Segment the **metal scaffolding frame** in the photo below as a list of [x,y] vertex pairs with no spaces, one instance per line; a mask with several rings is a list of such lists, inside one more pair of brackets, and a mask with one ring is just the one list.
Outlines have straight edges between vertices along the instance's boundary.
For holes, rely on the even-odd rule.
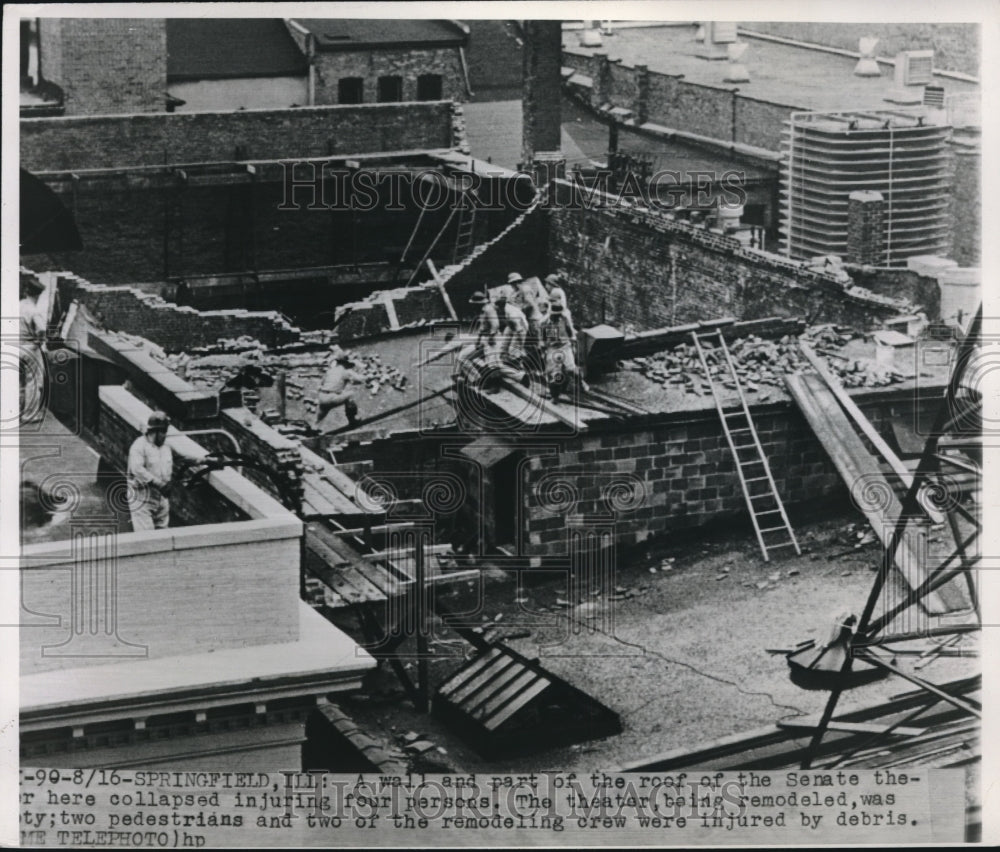
[[[976,546],[982,527],[979,517],[950,496],[941,478],[950,467],[975,476],[977,484],[981,475],[980,465],[964,456],[950,455],[956,448],[981,453],[980,396],[963,381],[982,339],[982,309],[981,305],[958,349],[949,382],[902,503],[902,509],[891,536],[883,551],[881,564],[839,673],[841,683],[834,686],[802,760],[802,769],[808,769],[817,755],[856,659],[913,683],[927,695],[928,702],[839,757],[831,766],[849,760],[857,751],[870,749],[942,700],[978,721],[982,713],[980,703],[904,670],[884,656],[887,651],[894,655],[916,652],[886,646],[939,637],[944,638],[936,653],[947,655],[965,655],[967,649],[955,648],[964,636],[981,632],[982,622],[974,572],[980,561]],[[924,581],[876,617],[875,612],[895,564],[896,555],[908,527],[926,515],[919,498],[923,489],[929,489],[939,497],[940,509],[949,522],[956,545],[954,551],[935,566],[928,565]],[[946,583],[959,577],[964,579],[971,606],[971,622],[892,633],[889,628],[901,615],[915,610],[926,597]],[[974,528],[972,534],[965,537],[959,528],[959,518]]]

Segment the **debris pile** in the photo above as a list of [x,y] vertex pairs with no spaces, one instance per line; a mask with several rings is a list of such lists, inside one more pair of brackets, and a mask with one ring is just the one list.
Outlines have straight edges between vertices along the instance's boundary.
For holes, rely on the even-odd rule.
[[[197,387],[215,390],[221,388],[247,368],[257,368],[269,378],[264,386],[270,386],[277,375],[284,373],[287,400],[302,399],[309,380],[321,381],[327,367],[329,354],[326,349],[269,350],[260,341],[245,337],[219,340],[213,347],[202,347],[176,354],[151,353],[170,369]],[[384,387],[403,392],[408,384],[408,378],[396,368],[382,363],[379,354],[363,355],[348,352],[355,364],[354,370],[363,376],[365,388],[371,396],[376,396]],[[306,407],[316,407],[313,401],[305,400]]]
[[[720,346],[711,340],[702,340],[701,345],[711,375],[707,378],[694,343],[683,343],[664,351],[623,361],[622,366],[666,387],[684,388],[688,394],[711,395],[712,388],[708,378],[725,389],[736,390],[725,355]],[[785,375],[810,368],[799,348],[799,338],[788,334],[775,341],[750,335],[727,343],[737,377],[745,392],[756,393],[765,385],[783,389]],[[879,387],[902,381],[907,377],[902,374],[878,364],[873,359],[848,357],[837,351],[848,344],[855,335],[851,330],[830,325],[809,328],[801,339],[810,345],[825,362],[830,372],[840,380],[844,387]]]

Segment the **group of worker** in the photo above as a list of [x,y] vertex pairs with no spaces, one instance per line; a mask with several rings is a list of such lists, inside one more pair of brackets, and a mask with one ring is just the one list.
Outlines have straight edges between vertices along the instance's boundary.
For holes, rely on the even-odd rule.
[[571,383],[580,381],[575,354],[576,334],[563,285],[563,277],[557,273],[547,275],[543,284],[536,278],[525,280],[518,272],[510,272],[505,285],[497,289],[492,299],[487,291],[476,291],[468,301],[481,309],[473,327],[475,339],[458,354],[455,380],[481,387],[488,392],[496,391],[502,378],[507,377],[529,387],[534,377],[542,379],[543,394],[555,399],[569,388]]

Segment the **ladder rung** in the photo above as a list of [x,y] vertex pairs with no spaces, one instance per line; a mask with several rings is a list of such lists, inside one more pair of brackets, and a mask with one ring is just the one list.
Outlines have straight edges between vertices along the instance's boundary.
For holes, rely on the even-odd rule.
[[742,432],[753,432],[749,427],[742,427],[737,429],[730,429],[730,434],[734,434]]
[[[767,477],[755,477],[751,478],[748,478],[744,480],[747,483],[759,481],[763,481],[767,480]],[[772,496],[768,493],[764,495],[755,495],[758,496]]]
[[772,509],[774,510],[756,511],[755,514],[757,517],[761,517],[765,515],[774,514],[776,513],[779,514],[781,513],[781,509]]
[[760,465],[764,464],[763,459],[757,460],[740,461],[739,466],[743,467],[747,466]]
[[749,495],[751,500],[755,499],[766,498],[777,499],[775,494],[769,491],[759,494],[753,495]]
[[756,444],[746,444],[744,445],[734,445],[733,449],[738,450],[745,449],[756,448]]
[[776,549],[781,547],[796,546],[796,542],[792,541],[788,541],[772,545],[766,545],[768,550]]
[[762,529],[759,530],[762,534],[771,532],[788,530],[786,529],[788,528],[783,525],[777,527]]

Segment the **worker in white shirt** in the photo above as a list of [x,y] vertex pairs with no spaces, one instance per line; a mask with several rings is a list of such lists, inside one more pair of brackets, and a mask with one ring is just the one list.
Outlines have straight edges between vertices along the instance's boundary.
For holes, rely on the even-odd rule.
[[166,494],[171,484],[173,473],[173,462],[172,451],[165,443],[169,422],[165,414],[154,411],[149,417],[145,433],[133,442],[129,451],[127,467],[130,512],[133,530],[137,532],[165,528],[169,525],[170,504]]
[[545,377],[551,399],[557,399],[559,395],[570,387],[572,383],[580,380],[575,357],[576,334],[566,317],[561,301],[553,300],[548,318],[543,324],[541,330],[545,361]]
[[46,316],[38,302],[46,287],[34,274],[21,271],[20,276],[19,327],[20,411],[22,422],[33,422],[44,416],[45,363],[43,349],[46,336]]
[[331,348],[332,361],[323,378],[318,395],[317,429],[331,409],[342,406],[349,425],[353,425],[357,422],[358,408],[351,385],[364,385],[364,378],[354,370],[354,360],[337,345]]
[[528,331],[528,323],[524,313],[520,308],[510,302],[502,293],[497,302],[497,309],[501,326],[501,340],[499,349],[501,361],[520,364],[525,357],[525,342]]
[[491,346],[495,344],[500,328],[498,313],[493,303],[484,292],[475,291],[469,299],[469,304],[480,308],[480,312],[473,325],[473,331],[476,335],[476,343]]

